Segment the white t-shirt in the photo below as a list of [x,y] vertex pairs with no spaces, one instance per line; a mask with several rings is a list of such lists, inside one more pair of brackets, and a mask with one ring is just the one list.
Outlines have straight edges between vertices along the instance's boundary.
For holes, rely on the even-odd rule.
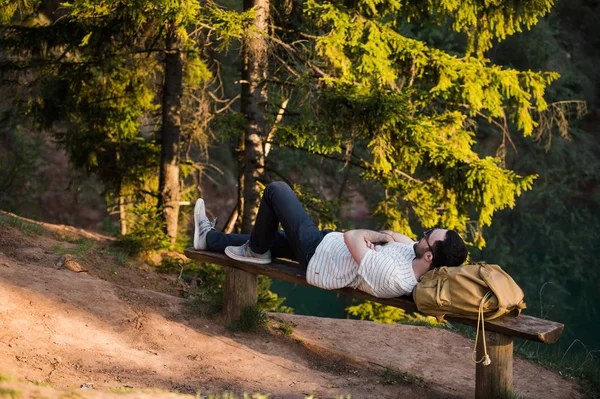
[[349,286],[363,291],[380,298],[390,298],[411,294],[417,283],[412,266],[412,262],[415,257],[414,243],[408,244],[394,242],[376,246],[377,250],[368,250],[362,259],[360,265],[353,258],[344,241],[343,233],[333,232],[326,235],[317,248],[307,267],[306,277],[309,284],[328,290],[337,289]]

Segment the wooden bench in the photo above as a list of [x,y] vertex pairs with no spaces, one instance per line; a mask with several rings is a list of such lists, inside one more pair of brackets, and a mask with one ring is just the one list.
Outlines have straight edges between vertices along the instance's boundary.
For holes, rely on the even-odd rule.
[[[513,338],[516,337],[542,343],[555,343],[563,332],[564,324],[524,315],[517,317],[507,316],[485,322],[487,352],[491,359],[491,365],[485,366],[481,363],[476,364],[476,399],[501,397],[513,390]],[[237,320],[246,306],[255,306],[257,298],[257,276],[262,275],[307,286],[305,271],[295,262],[282,259],[277,259],[267,265],[250,264],[234,260],[223,254],[196,250],[189,248],[184,251],[188,258],[204,262],[225,266],[227,270],[224,292],[224,315],[227,321]],[[333,290],[342,294],[356,297],[414,312],[418,311],[412,297],[401,297],[389,299],[376,298],[364,292],[349,288]],[[467,325],[476,326],[476,320],[450,317],[445,317],[449,321]],[[477,358],[481,358],[483,351],[481,336],[477,348]]]

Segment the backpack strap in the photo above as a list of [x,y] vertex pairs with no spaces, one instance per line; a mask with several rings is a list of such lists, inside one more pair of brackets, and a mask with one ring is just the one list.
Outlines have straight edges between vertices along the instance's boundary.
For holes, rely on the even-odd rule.
[[[487,352],[485,336],[484,320],[483,307],[485,303],[492,295],[492,291],[488,291],[483,297],[480,302],[478,312],[478,316],[476,336],[475,343],[472,353],[472,361],[476,363],[483,363],[484,366],[491,364],[491,360]],[[481,327],[483,343],[484,351],[484,356],[480,360],[476,360],[476,350],[478,341],[480,322],[481,320]]]

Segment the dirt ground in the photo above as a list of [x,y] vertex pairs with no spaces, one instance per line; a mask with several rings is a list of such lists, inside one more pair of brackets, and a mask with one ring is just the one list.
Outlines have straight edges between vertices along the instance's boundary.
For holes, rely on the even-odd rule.
[[[226,330],[223,320],[203,318],[192,313],[181,294],[187,287],[178,277],[154,273],[140,261],[135,262],[138,267],[120,266],[116,260],[100,251],[110,243],[106,237],[62,226],[48,226],[42,235],[26,234],[14,227],[0,224],[0,396],[38,398],[88,397],[102,398],[126,395],[130,397],[171,397],[170,392],[202,396],[230,392],[240,396],[244,393],[269,393],[271,398],[303,398],[309,395],[326,398],[349,395],[353,398],[473,398],[475,367],[470,358],[473,341],[449,331],[417,326],[387,325],[355,320],[343,320],[276,314],[270,316],[274,325],[282,320],[294,325],[293,334],[288,337],[276,332],[236,333]],[[517,358],[514,366],[515,390],[526,398],[580,398],[577,385],[554,372]],[[82,255],[61,255],[61,248],[76,248],[77,244],[61,241],[64,233],[72,237],[85,236],[95,241],[94,248]],[[383,371],[387,366],[408,374],[396,384],[386,384]]]

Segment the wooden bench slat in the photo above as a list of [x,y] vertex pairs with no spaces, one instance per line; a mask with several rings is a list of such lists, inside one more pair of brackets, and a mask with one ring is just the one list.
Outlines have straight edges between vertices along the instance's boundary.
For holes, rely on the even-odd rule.
[[[307,282],[305,272],[299,267],[297,262],[281,259],[274,260],[271,264],[261,265],[242,262],[229,258],[225,254],[205,251],[200,251],[189,248],[184,251],[188,258],[204,262],[211,263],[243,270],[250,273],[263,275],[274,278],[294,283],[310,286]],[[564,326],[563,324],[522,314],[517,317],[506,316],[485,322],[485,329],[491,331],[542,343],[555,343],[562,333]],[[409,312],[418,312],[412,297],[401,297],[388,299],[377,298],[359,290],[348,288],[331,291],[404,309]],[[477,321],[463,318],[446,317],[446,320],[462,324],[476,326]]]

